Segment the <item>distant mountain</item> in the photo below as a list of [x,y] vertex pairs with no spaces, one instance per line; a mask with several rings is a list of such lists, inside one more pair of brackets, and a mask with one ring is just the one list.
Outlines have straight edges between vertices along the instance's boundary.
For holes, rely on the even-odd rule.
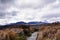
[[41,22],[30,22],[28,24],[32,25],[30,24],[36,25],[47,24],[49,23]]
[[[27,22],[29,23],[23,22],[19,22],[15,23],[7,24],[8,25],[45,25],[49,23],[45,22]],[[2,26],[3,26],[3,25],[2,24]]]
[[[48,25],[54,25],[55,23],[55,25],[59,24],[60,26],[60,22],[49,23],[47,22],[27,22],[29,23],[23,22],[16,22],[18,23],[13,23],[5,25],[0,25],[0,29],[4,28],[13,27],[20,27],[22,25],[39,25],[40,28],[41,25],[45,25],[43,26]],[[37,27],[39,26],[34,26]]]
[[24,22],[18,22],[14,24],[18,25],[23,25],[27,23]]

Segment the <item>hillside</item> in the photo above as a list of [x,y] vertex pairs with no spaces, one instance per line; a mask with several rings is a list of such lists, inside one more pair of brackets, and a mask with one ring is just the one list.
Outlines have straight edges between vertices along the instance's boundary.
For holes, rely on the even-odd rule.
[[31,36],[33,32],[38,31],[38,29],[37,29],[32,26],[31,27],[27,25],[4,25],[6,26],[1,26],[0,29],[0,40],[26,40],[27,38],[27,37]]
[[37,40],[60,40],[60,23],[53,23],[51,24],[46,26],[42,26],[39,28],[39,32],[38,35]]

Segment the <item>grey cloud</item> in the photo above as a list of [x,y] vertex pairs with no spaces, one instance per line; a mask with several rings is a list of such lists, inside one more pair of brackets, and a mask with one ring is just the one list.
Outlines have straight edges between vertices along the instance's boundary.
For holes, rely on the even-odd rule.
[[[39,17],[39,15],[37,15],[38,16],[38,18],[34,17],[33,16],[35,16],[33,15],[33,16],[31,16],[31,17],[27,16],[27,15],[31,13],[31,15],[32,15],[32,13],[31,12],[34,12],[29,10],[26,10],[27,8],[30,8],[31,10],[34,10],[34,9],[40,9],[48,5],[51,3],[51,4],[57,0],[39,0],[42,1],[41,3],[40,2],[37,2],[37,3],[22,3],[22,4],[19,4],[16,2],[17,0],[0,0],[0,19],[6,19],[6,20],[12,18],[10,21],[8,20],[10,22],[14,21],[15,19],[18,19],[16,21],[18,21],[19,20],[20,21],[20,19],[23,19],[23,18],[21,18],[21,16],[20,15],[18,15],[19,13],[17,11],[20,11],[21,9],[24,10],[25,9],[26,11],[22,13],[25,13],[26,12],[27,13],[27,11],[29,11],[30,13],[27,14],[26,17],[25,17],[25,14],[21,14],[22,15],[22,17],[25,17],[24,19],[24,22],[25,20],[36,20],[37,19],[37,20],[39,20],[39,18],[41,18],[41,17]],[[49,15],[47,14],[47,15],[45,15],[45,16],[43,15],[43,17],[42,18],[52,18],[52,17],[60,17],[60,14],[58,14],[56,13],[56,14],[54,14],[53,13]],[[10,9],[11,10],[11,12],[7,12],[5,11],[7,9],[9,10],[8,8],[10,8],[10,7],[14,7],[14,8],[12,8],[12,10]],[[58,6],[55,5],[53,8],[57,8]],[[16,7],[17,11],[14,11],[14,8]],[[38,14],[38,12],[36,12],[36,14],[34,13],[33,14],[35,14],[35,15]],[[47,10],[45,9],[43,10],[44,13],[44,10]],[[40,10],[37,10],[37,11],[40,11]],[[29,1],[31,1],[29,0]],[[15,18],[15,17],[17,17]],[[26,18],[26,17],[28,17]],[[11,20],[13,20],[11,21]],[[20,1],[20,0],[19,0]],[[37,0],[36,0],[37,1]],[[33,1],[34,2],[34,1]],[[55,6],[56,6],[56,7]],[[60,6],[59,6],[60,7]],[[35,12],[35,11],[34,11]],[[18,14],[17,13],[18,13]],[[42,14],[41,15],[42,15]],[[36,19],[35,18],[36,18]],[[4,21],[4,20],[3,20]],[[1,22],[2,23],[2,22]],[[6,22],[5,23],[6,23]]]
[[7,17],[14,16],[16,16],[17,11],[16,13],[16,11],[8,12],[5,10],[11,7],[12,5],[13,7],[14,1],[15,0],[0,0],[0,19],[5,19],[7,15]]
[[52,9],[60,8],[60,4],[56,5],[53,5]]
[[[40,8],[42,8],[50,3],[52,3],[55,2],[56,0],[41,0],[42,1],[42,3],[39,2],[36,5],[35,3],[24,3],[20,5],[17,4],[17,7],[21,9],[26,9],[26,8],[40,9]],[[17,0],[16,0],[17,1]],[[17,2],[16,3],[17,3]]]
[[4,10],[14,5],[14,0],[0,0],[0,10]]
[[13,3],[15,1],[13,0],[0,0],[1,4],[6,4]]
[[[16,6],[17,8],[24,9],[29,8],[38,9],[43,7],[50,3],[52,3],[56,1],[57,0],[40,0],[44,3],[37,2],[39,3],[37,4],[32,3],[34,4],[31,3],[24,3],[20,5],[19,6],[16,1],[18,0],[1,0],[0,1],[0,6],[1,4],[0,8],[5,9],[12,5],[12,6]],[[14,5],[16,4],[18,5]],[[16,2],[16,3],[15,3],[15,2]]]
[[6,14],[4,12],[0,12],[0,19],[1,19],[5,18]]
[[47,3],[52,3],[56,1],[57,0],[43,0]]
[[34,17],[30,18],[32,17],[25,18],[28,20],[34,20]]
[[0,13],[0,17],[6,16],[5,15],[5,13],[1,12]]
[[18,12],[17,11],[13,11],[9,13],[7,13],[7,15],[16,16]]
[[7,17],[12,17],[16,16],[17,12],[15,11],[11,12],[10,13],[8,12],[0,12],[0,19],[5,19],[6,17],[9,18]]
[[55,13],[57,14],[55,14],[51,13],[53,14],[49,14],[41,17],[44,18],[48,18],[46,19],[55,18],[60,17],[60,14]]

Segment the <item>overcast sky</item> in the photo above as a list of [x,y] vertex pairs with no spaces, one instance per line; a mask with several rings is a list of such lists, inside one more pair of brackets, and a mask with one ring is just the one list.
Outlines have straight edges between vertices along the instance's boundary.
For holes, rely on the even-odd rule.
[[9,23],[13,23],[21,21],[27,22],[34,21],[46,21],[51,22],[60,21],[60,0],[0,0],[0,25],[9,24]]

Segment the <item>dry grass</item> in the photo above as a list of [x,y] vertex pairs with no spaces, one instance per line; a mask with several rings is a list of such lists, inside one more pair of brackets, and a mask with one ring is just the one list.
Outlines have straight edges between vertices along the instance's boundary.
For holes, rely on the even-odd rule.
[[48,26],[44,26],[40,27],[38,35],[38,39],[36,40],[60,40],[60,25],[52,25]]
[[0,30],[0,40],[11,40],[9,39],[14,40],[15,40],[17,35],[17,32],[20,32],[24,30],[20,28],[13,28],[9,29],[9,28],[4,30]]

